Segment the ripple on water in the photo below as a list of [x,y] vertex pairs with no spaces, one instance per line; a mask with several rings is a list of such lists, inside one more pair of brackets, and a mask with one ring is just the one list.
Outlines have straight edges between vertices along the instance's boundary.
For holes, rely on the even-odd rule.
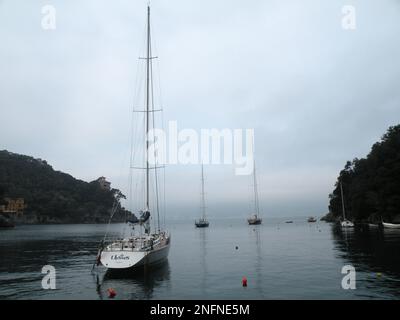
[[[172,233],[172,244],[168,262],[160,268],[147,274],[141,273],[123,277],[114,277],[107,274],[103,268],[99,268],[97,275],[90,272],[97,252],[98,241],[102,238],[106,225],[23,226],[0,234],[0,299],[107,299],[107,288],[113,287],[117,292],[117,299],[330,299],[400,299],[400,232],[365,231],[356,228],[349,233],[325,223],[310,225],[302,219],[291,218],[294,224],[284,224],[285,219],[265,219],[264,224],[256,228],[248,226],[243,219],[215,220],[209,229],[195,230],[191,221],[174,221],[170,222]],[[343,290],[341,286],[341,268],[346,264],[352,264],[357,270],[357,290]],[[57,290],[42,290],[41,285],[41,268],[48,263],[57,269]],[[243,288],[240,282],[244,275],[248,280],[248,288]],[[120,226],[113,225],[110,231],[115,232]]]

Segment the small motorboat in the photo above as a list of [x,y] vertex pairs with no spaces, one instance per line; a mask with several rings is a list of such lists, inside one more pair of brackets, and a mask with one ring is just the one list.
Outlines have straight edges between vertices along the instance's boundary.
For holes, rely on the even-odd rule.
[[293,223],[293,221],[289,220],[289,221],[284,222],[286,223]]
[[317,222],[317,219],[313,217],[309,217],[307,220],[307,222],[312,223]]

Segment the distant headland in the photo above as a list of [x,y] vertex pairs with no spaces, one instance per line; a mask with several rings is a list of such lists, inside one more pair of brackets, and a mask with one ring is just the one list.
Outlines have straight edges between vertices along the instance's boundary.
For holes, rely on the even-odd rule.
[[88,182],[76,179],[68,174],[55,170],[44,160],[18,154],[3,150],[0,154],[0,225],[6,227],[16,223],[27,224],[92,223],[103,223],[108,221],[113,204],[117,204],[117,211],[112,221],[125,221],[126,211],[121,205],[119,200],[125,196],[117,189],[113,189],[105,177],[101,177],[94,181]]
[[340,187],[340,183],[342,183],[344,194],[344,200],[346,212],[346,217],[354,221],[375,223],[383,220],[387,222],[400,223],[400,124],[389,128],[379,142],[375,143],[366,158],[356,159],[347,162],[344,168],[340,173],[333,191],[329,196],[329,213],[321,219],[330,222],[339,220],[342,215],[342,209]]

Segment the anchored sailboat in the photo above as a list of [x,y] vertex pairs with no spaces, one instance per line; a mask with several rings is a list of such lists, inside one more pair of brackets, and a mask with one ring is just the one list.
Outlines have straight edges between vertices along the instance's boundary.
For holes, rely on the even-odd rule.
[[400,224],[389,223],[382,221],[382,224],[385,229],[399,229],[400,231]]
[[201,170],[201,181],[202,185],[201,190],[201,207],[202,215],[200,219],[195,221],[195,226],[199,228],[204,228],[209,226],[209,222],[206,217],[205,195],[204,188],[204,172],[203,165],[202,163]]
[[[140,168],[145,170],[144,189],[144,207],[139,212],[139,218],[134,213],[127,218],[127,224],[131,230],[130,235],[107,243],[105,236],[100,248],[97,259],[101,264],[109,269],[128,269],[155,264],[165,260],[168,256],[171,238],[168,232],[161,230],[159,212],[159,193],[157,181],[157,166],[150,167],[149,162],[149,130],[154,127],[154,115],[150,123],[150,114],[154,113],[153,92],[152,59],[151,52],[150,17],[150,8],[148,5],[147,10],[147,31],[146,52],[145,63],[146,61],[145,110],[139,112],[144,112],[145,146],[144,154],[145,156],[145,168]],[[154,188],[156,195],[152,203],[150,200],[150,170],[154,170],[155,184]],[[150,222],[153,210],[157,212],[157,228],[152,232]]]
[[254,160],[253,177],[253,186],[255,210],[255,212],[252,216],[247,219],[249,225],[258,225],[262,223],[262,220],[260,216],[258,192],[257,186],[256,173],[255,161]]
[[341,226],[345,228],[352,227],[354,227],[354,223],[346,219],[345,210],[344,198],[343,193],[343,189],[341,181],[340,183],[341,195],[342,205],[343,221],[341,221]]

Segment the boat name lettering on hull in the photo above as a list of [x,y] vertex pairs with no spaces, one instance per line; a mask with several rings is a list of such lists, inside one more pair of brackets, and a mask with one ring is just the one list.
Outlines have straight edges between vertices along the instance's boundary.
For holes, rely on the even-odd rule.
[[129,256],[125,256],[122,254],[118,255],[113,255],[111,256],[111,260],[129,260]]

